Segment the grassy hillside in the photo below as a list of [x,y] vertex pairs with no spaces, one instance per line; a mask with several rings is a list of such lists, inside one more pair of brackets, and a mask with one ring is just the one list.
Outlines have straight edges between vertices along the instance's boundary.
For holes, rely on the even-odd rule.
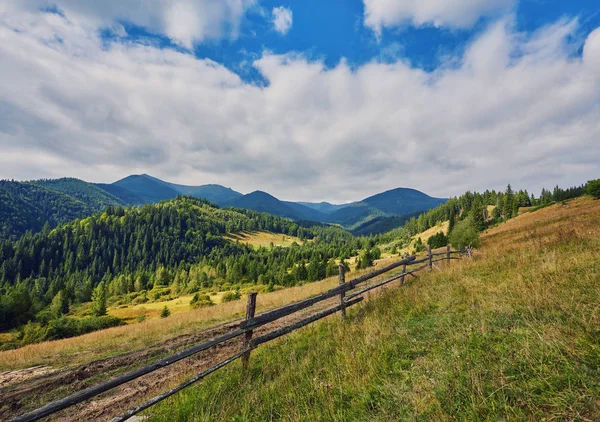
[[211,375],[202,383],[168,400],[148,413],[156,421],[190,420],[217,421],[274,420],[377,420],[600,420],[600,211],[600,202],[583,198],[522,215],[487,232],[474,258],[410,281],[403,289],[388,289],[381,297],[353,310],[347,324],[335,317],[313,325],[253,353],[250,372],[244,375],[237,364]]

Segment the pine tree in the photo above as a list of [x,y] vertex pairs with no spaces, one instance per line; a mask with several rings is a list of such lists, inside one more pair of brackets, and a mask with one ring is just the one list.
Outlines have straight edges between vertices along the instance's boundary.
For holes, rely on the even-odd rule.
[[92,308],[92,312],[94,316],[103,316],[107,314],[107,295],[105,283],[102,280],[94,290],[92,294],[92,300],[93,304]]
[[170,311],[166,305],[165,305],[162,310],[160,316],[161,318],[165,318],[169,316],[170,316]]

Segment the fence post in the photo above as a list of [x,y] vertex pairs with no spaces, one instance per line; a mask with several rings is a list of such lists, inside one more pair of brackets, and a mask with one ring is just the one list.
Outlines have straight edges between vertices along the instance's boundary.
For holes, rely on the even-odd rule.
[[431,272],[432,268],[432,256],[431,245],[428,245],[428,268]]
[[[256,303],[257,291],[250,291],[248,295],[248,299],[246,311],[246,315],[245,319],[248,320],[255,316]],[[250,340],[252,339],[253,331],[254,330],[250,330],[245,333],[243,344],[243,350],[250,346]],[[250,355],[250,351],[247,351],[242,357],[242,365],[245,371],[248,368]]]
[[450,245],[447,245],[446,249],[446,253],[447,263],[450,264],[451,253],[451,249]]
[[[344,320],[346,316],[345,302],[344,301],[345,296],[345,292],[341,292],[340,295],[340,315],[342,320]],[[341,285],[345,284],[345,270],[344,266],[341,262],[338,266],[339,270],[339,285]]]
[[402,272],[400,284],[403,285],[405,280],[406,270],[406,268],[407,266],[405,262],[402,267]]
[[461,256],[461,245],[459,244],[457,248],[458,252],[459,259]]

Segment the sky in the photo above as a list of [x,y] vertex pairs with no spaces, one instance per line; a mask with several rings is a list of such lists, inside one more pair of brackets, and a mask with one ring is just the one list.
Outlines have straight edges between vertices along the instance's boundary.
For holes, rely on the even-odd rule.
[[357,200],[394,187],[412,187],[437,197],[457,196],[468,190],[504,189],[507,184],[539,194],[542,187],[579,185],[600,176],[600,3],[596,0],[277,0],[0,0],[0,178],[23,180],[69,176],[95,182],[112,182],[131,174],[146,173],[171,182],[193,185],[219,183],[244,193],[260,189],[286,200],[345,202]]

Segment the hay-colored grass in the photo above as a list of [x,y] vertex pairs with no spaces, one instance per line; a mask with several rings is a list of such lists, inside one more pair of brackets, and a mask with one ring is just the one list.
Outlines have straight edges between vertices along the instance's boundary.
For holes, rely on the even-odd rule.
[[263,231],[253,231],[251,232],[231,233],[225,236],[229,240],[247,244],[254,247],[269,247],[272,242],[274,246],[278,246],[287,247],[291,246],[294,242],[302,246],[303,241],[297,237],[288,235]]

